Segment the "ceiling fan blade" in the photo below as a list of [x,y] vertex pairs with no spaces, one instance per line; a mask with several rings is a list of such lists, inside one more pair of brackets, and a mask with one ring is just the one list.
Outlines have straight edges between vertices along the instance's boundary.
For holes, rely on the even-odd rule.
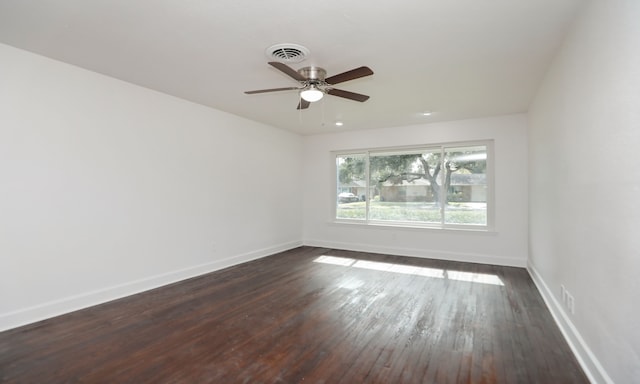
[[307,79],[295,70],[292,68],[283,63],[279,62],[269,62],[267,63],[279,70],[291,77],[297,81],[302,82],[306,81]]
[[332,89],[327,89],[327,93],[331,95],[340,97],[356,101],[363,102],[369,99],[370,97],[366,95],[356,93],[348,91],[337,89],[336,89],[330,88]]
[[367,76],[373,75],[373,71],[369,68],[364,66],[358,68],[335,75],[325,79],[325,82],[332,85]]
[[310,103],[310,102],[305,100],[301,98],[299,103],[297,107],[298,110],[303,109],[307,109],[309,107]]
[[248,94],[253,94],[271,92],[281,91],[290,90],[295,90],[300,89],[297,87],[283,87],[285,88],[280,88],[266,89],[258,90],[246,91],[243,93]]

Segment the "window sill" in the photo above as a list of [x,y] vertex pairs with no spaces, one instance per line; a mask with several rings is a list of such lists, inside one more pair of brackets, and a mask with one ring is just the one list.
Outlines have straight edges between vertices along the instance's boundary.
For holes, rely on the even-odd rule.
[[371,228],[389,230],[423,231],[438,233],[450,233],[480,235],[497,235],[498,232],[490,228],[485,227],[481,228],[465,227],[460,227],[456,228],[450,227],[438,227],[425,225],[406,223],[401,223],[369,222],[361,222],[346,220],[334,220],[329,222],[330,225],[341,227],[362,228]]

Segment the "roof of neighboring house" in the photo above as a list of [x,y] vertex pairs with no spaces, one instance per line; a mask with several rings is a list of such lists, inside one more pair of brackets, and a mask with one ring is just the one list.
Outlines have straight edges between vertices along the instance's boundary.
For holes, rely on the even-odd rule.
[[[453,173],[451,179],[451,186],[472,185],[486,185],[486,174],[465,174]],[[430,182],[426,179],[422,178],[421,179],[417,179],[410,182],[404,180],[399,184],[395,184],[389,181],[384,182],[382,185],[385,186],[429,186]]]
[[343,188],[366,188],[366,182],[363,180],[354,180],[349,183],[340,183],[340,187]]
[[486,185],[486,174],[462,174],[454,173],[452,176],[451,185]]

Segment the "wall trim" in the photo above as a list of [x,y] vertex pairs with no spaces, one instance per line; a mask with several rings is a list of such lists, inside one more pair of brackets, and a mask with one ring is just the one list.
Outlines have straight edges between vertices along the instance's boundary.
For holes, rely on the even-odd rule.
[[542,277],[530,260],[527,264],[527,269],[533,281],[544,300],[561,332],[591,383],[602,383],[613,384],[613,381],[588,346],[577,329],[572,322],[562,306],[556,299]]
[[0,332],[75,311],[146,291],[229,267],[292,249],[303,245],[301,241],[292,241],[236,255],[218,260],[165,273],[147,277],[129,282],[55,300],[38,305],[11,312],[0,314]]
[[330,241],[308,239],[304,241],[304,246],[313,246],[317,247],[341,249],[345,250],[367,252],[397,255],[402,256],[417,257],[444,260],[465,262],[486,264],[504,266],[527,268],[526,256],[519,259],[491,255],[466,253],[424,249],[389,246],[383,246],[358,243],[349,243]]

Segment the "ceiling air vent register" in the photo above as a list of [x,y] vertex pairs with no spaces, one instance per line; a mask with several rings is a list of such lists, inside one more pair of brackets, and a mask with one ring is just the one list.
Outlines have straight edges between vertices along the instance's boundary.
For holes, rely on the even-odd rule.
[[294,44],[276,44],[266,49],[265,53],[268,58],[274,60],[285,63],[297,63],[302,61],[306,59],[310,52],[306,47],[300,45]]

